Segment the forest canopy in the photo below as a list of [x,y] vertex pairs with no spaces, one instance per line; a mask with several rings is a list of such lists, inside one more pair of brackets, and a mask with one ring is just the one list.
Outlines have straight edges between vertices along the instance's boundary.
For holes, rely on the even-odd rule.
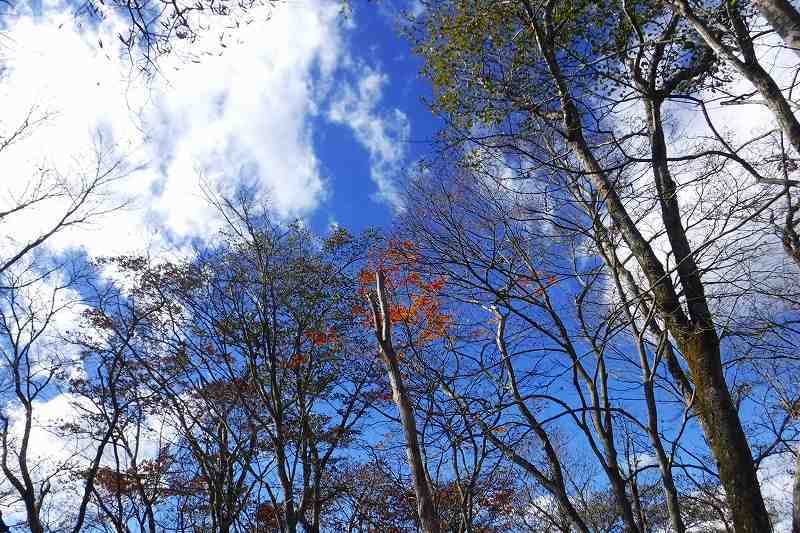
[[[412,165],[391,139],[411,130],[405,113],[376,111],[388,75],[352,56],[325,55],[323,37],[302,67],[308,78],[289,85],[306,102],[327,91],[333,104],[273,102],[268,109],[283,118],[304,112],[350,129],[364,151],[383,225],[316,224],[285,205],[313,188],[303,207],[320,201],[322,186],[346,182],[331,162],[325,182],[315,152],[297,151],[292,142],[333,143],[337,129],[316,137],[308,124],[277,131],[279,151],[309,158],[279,166],[307,173],[292,194],[269,189],[290,176],[258,181],[273,159],[227,168],[241,153],[229,138],[209,153],[223,164],[213,179],[197,168],[196,188],[169,190],[175,199],[202,198],[154,247],[123,253],[95,253],[75,236],[87,228],[115,235],[115,219],[142,208],[134,195],[120,197],[148,166],[165,172],[146,187],[151,195],[164,193],[175,157],[136,162],[100,127],[92,147],[67,171],[48,160],[48,146],[36,144],[31,173],[14,175],[0,208],[0,522],[14,532],[412,533],[573,532],[585,533],[800,532],[800,191],[800,126],[796,88],[800,71],[800,10],[790,0],[420,0],[392,20],[420,78],[404,98],[423,100],[436,128]],[[201,48],[210,40],[222,48],[241,35],[237,50],[257,46],[236,31],[256,21],[292,34],[278,2],[91,2],[69,16],[95,28],[112,23],[119,41],[112,51],[151,88],[173,66],[208,56],[236,60]],[[17,149],[58,117],[35,105],[16,123],[2,122],[0,160],[18,161]],[[303,22],[314,28],[384,6],[352,3]],[[335,60],[362,78],[337,93]],[[213,99],[212,123],[239,92]],[[367,212],[353,190],[335,192],[351,198],[347,212]],[[179,146],[180,123],[156,141]],[[295,68],[268,57],[274,79]],[[262,120],[244,106],[235,124]],[[163,222],[177,203],[147,215]],[[10,86],[17,63],[0,80]]]

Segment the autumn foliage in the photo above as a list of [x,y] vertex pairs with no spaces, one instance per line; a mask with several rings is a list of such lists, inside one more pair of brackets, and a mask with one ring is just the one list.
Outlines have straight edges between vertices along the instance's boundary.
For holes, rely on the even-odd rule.
[[[383,271],[386,280],[387,288],[392,298],[389,308],[389,318],[392,324],[404,326],[413,333],[414,341],[419,344],[427,344],[446,338],[452,323],[452,317],[445,311],[442,297],[446,286],[446,278],[442,276],[425,274],[418,267],[415,246],[411,241],[389,240],[385,249],[373,252],[369,265],[359,273],[359,291],[365,299],[368,292],[374,289],[377,270]],[[354,313],[364,315],[369,320],[366,308],[359,306],[353,309]]]

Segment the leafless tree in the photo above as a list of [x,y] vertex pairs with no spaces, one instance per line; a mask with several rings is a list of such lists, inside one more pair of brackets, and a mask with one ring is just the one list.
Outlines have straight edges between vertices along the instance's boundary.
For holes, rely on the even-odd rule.
[[[110,187],[128,172],[123,161],[99,138],[96,144],[93,166],[80,175],[64,176],[55,168],[44,167],[37,170],[35,175],[29,178],[18,176],[8,182],[16,185],[0,192],[0,227],[13,228],[19,219],[28,216],[35,212],[43,213],[49,225],[34,234],[29,234],[28,229],[18,226],[13,230],[7,228],[0,249],[0,275],[39,249],[56,234],[95,222],[103,216],[124,206],[124,201],[109,198]],[[48,120],[49,114],[34,107],[30,109],[20,125],[0,138],[0,159],[16,144],[34,134],[36,128]],[[5,287],[4,282],[0,280],[0,287]],[[24,183],[23,188],[18,188],[19,183]]]

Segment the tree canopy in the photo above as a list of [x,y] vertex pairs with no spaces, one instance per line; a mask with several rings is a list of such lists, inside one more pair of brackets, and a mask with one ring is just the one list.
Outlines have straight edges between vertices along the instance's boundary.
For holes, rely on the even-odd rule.
[[[689,532],[800,533],[800,376],[798,372],[800,251],[798,180],[800,137],[796,98],[800,13],[788,0],[435,0],[424,0],[403,26],[433,91],[430,108],[444,123],[421,165],[407,170],[402,209],[389,228],[356,233],[334,224],[321,233],[268,207],[243,186],[232,193],[204,191],[222,226],[186,254],[44,259],[38,253],[56,233],[103,218],[122,206],[94,201],[125,176],[118,165],[98,166],[97,175],[71,183],[43,173],[0,221],[54,198],[69,199],[57,224],[0,256],[0,503],[13,502],[30,531],[293,533]],[[207,11],[223,17],[250,4],[157,2],[87,4],[93,13],[130,17],[126,44],[161,53],[203,28],[191,22]],[[50,423],[50,434],[76,442],[74,455],[50,465],[29,453],[42,401],[61,394],[79,416]],[[730,109],[763,105],[772,121],[745,131],[730,127]],[[791,473],[794,486],[777,495],[764,480],[767,469]],[[59,320],[68,313],[78,316],[67,329]]]

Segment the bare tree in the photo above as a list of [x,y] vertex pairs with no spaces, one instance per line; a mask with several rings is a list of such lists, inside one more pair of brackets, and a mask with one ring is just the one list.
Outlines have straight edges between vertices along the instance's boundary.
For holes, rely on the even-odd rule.
[[[768,531],[771,525],[756,475],[757,460],[739,414],[738,397],[725,374],[739,347],[724,333],[735,315],[720,296],[723,280],[747,277],[743,269],[759,248],[767,254],[773,251],[751,237],[772,232],[759,218],[786,194],[767,188],[732,187],[737,208],[712,199],[713,209],[699,207],[710,197],[697,183],[723,183],[729,174],[748,175],[763,184],[762,167],[721,135],[704,107],[724,80],[713,52],[722,53],[709,42],[696,42],[694,22],[658,4],[600,3],[583,6],[523,1],[509,4],[489,3],[470,13],[455,5],[429,7],[429,17],[420,30],[420,49],[429,60],[427,71],[438,88],[436,109],[448,114],[451,126],[445,135],[461,166],[477,173],[476,178],[496,182],[496,197],[519,196],[542,209],[509,207],[509,218],[517,224],[545,222],[563,239],[570,237],[588,248],[585,258],[600,257],[609,273],[619,275],[616,291],[622,299],[625,326],[654,354],[639,360],[647,396],[650,359],[664,362],[675,389],[702,428],[715,458],[736,531]],[[708,122],[712,142],[668,147],[664,102],[695,102]],[[762,294],[754,277],[733,299]],[[507,260],[507,254],[485,254],[486,262]],[[463,186],[447,193],[464,197],[472,191]],[[669,494],[670,474],[665,469],[662,482]],[[473,245],[464,247],[462,255],[481,252]],[[489,213],[482,224],[490,224],[498,215]],[[680,528],[679,512],[673,513],[674,527]],[[629,101],[641,106],[622,112]],[[726,4],[730,12],[744,3]],[[737,13],[727,14],[735,27]],[[606,340],[583,333],[579,336],[590,339]]]
[[181,500],[180,487],[189,487],[182,504],[185,523],[210,524],[215,530],[230,532],[271,524],[278,530],[318,532],[323,527],[328,507],[341,490],[336,467],[359,433],[360,424],[373,403],[375,374],[372,363],[360,353],[366,349],[362,328],[351,310],[357,299],[354,269],[364,255],[364,242],[338,230],[319,240],[300,226],[275,223],[268,212],[250,201],[221,201],[219,205],[226,220],[219,245],[198,252],[196,257],[181,263],[152,263],[145,258],[125,257],[112,259],[134,282],[125,311],[109,315],[127,326],[116,328],[121,332],[136,329],[136,339],[128,345],[130,364],[137,369],[136,377],[163,410],[159,415],[176,433],[169,452],[186,465],[182,478],[169,481],[174,500]]
[[[14,187],[2,192],[0,208],[0,227],[7,227],[4,242],[0,246],[0,275],[41,247],[56,234],[95,222],[103,216],[122,207],[124,202],[108,199],[110,187],[124,176],[127,171],[123,160],[116,157],[108,147],[103,145],[102,139],[98,139],[95,149],[93,168],[78,176],[64,176],[56,168],[39,168],[36,175],[24,181],[17,177],[15,183],[25,183],[22,188]],[[0,158],[14,145],[32,135],[37,127],[48,120],[49,115],[34,108],[30,109],[20,125],[0,139]],[[37,211],[44,214],[49,225],[31,235],[27,227],[14,227],[18,219],[28,216]]]
[[[116,430],[123,410],[122,401],[117,396],[122,370],[118,353],[108,353],[95,358],[86,353],[80,362],[69,344],[60,339],[54,323],[73,310],[80,301],[74,288],[85,280],[86,273],[76,266],[71,271],[64,265],[42,276],[33,267],[21,270],[19,262],[2,273],[7,286],[3,289],[0,307],[0,352],[2,356],[3,407],[0,413],[0,455],[0,466],[24,505],[30,531],[42,533],[50,528],[45,511],[57,492],[63,493],[71,475],[77,475],[83,480],[78,489],[78,504],[72,513],[58,513],[58,526],[74,532],[82,531],[94,482],[106,448]],[[69,385],[69,376],[82,371],[82,364],[89,366],[93,375],[79,379],[82,388],[91,390],[88,405],[74,404],[75,416],[56,428],[50,430],[76,437],[77,447],[67,458],[44,459],[40,451],[32,455],[34,430],[46,431],[37,416],[44,412],[40,402],[61,388]],[[83,415],[92,422],[86,426],[82,422]],[[111,402],[106,408],[99,408],[104,402]],[[31,283],[29,275],[34,275],[35,283]]]

